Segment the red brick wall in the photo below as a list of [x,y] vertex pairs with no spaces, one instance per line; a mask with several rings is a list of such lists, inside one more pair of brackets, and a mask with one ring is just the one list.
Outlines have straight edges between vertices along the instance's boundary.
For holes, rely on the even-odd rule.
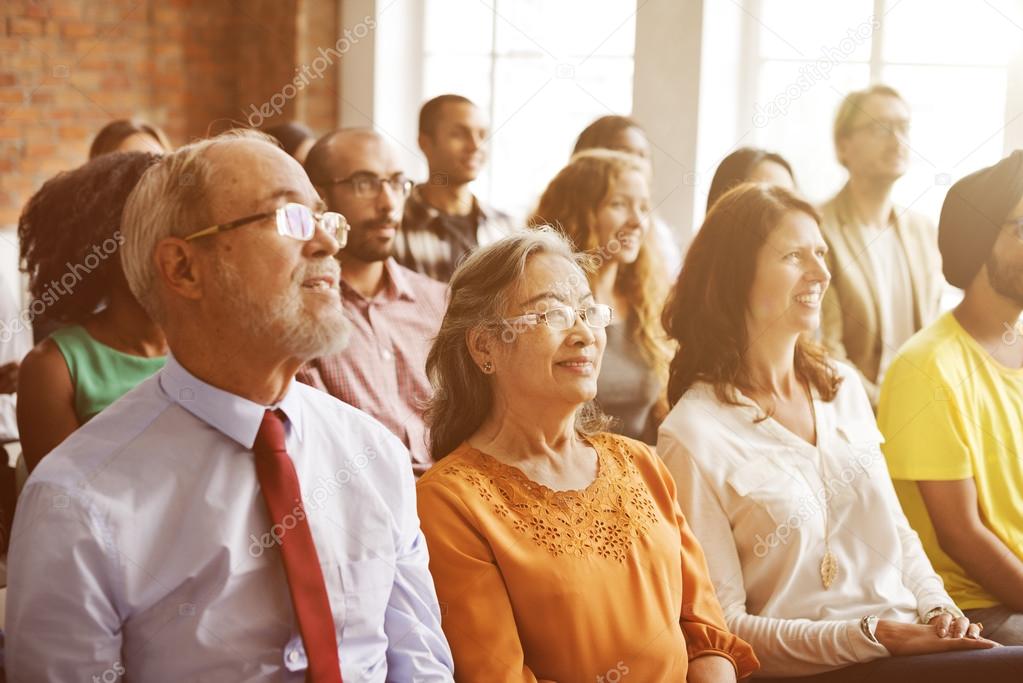
[[[110,119],[139,116],[163,127],[175,145],[245,122],[251,104],[259,107],[293,79],[301,57],[299,46],[307,30],[317,31],[317,39],[330,41],[337,24],[336,3],[319,0],[1,0],[0,5],[0,227],[14,225],[24,202],[50,175],[84,162],[93,134]],[[314,128],[330,128],[336,118],[336,72],[284,103],[281,120],[306,110],[315,114]]]

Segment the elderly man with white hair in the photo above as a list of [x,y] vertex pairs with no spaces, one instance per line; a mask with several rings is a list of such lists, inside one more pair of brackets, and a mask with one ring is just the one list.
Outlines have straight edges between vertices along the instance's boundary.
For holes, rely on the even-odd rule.
[[365,414],[292,379],[303,361],[342,349],[348,331],[338,293],[339,268],[334,256],[345,243],[347,224],[341,215],[326,211],[301,166],[261,135],[223,135],[179,149],[146,172],[125,208],[123,264],[131,290],[166,333],[171,354],[164,368],[73,434],[38,467],[21,493],[9,558],[6,663],[9,680],[114,680],[333,681],[451,681],[452,667],[416,510],[413,477],[407,451],[393,435]]

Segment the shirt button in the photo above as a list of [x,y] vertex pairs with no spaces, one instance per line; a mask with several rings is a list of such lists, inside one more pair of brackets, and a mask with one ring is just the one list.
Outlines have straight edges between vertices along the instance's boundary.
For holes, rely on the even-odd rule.
[[299,660],[299,653],[294,650],[290,651],[287,656],[289,663],[294,664]]
[[381,353],[382,357],[386,360],[390,360],[393,358],[393,354],[388,350],[387,349],[383,349]]

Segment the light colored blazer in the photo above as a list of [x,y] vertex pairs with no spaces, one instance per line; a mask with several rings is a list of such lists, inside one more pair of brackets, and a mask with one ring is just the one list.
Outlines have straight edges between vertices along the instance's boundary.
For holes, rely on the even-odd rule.
[[[872,404],[876,408],[879,392],[879,372],[883,349],[882,322],[879,301],[881,296],[891,296],[889,292],[880,292],[876,275],[868,251],[868,243],[846,187],[821,207],[823,236],[829,247],[828,265],[832,279],[823,301],[822,311],[821,340],[831,354],[850,363],[858,370]],[[915,332],[934,320],[938,313],[943,280],[935,225],[922,215],[896,207],[893,211],[895,218],[895,229],[908,267],[912,289]]]

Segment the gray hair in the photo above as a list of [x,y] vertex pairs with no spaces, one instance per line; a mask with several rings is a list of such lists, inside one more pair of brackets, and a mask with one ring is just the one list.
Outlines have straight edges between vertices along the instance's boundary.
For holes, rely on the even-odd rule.
[[[574,252],[569,240],[552,226],[542,226],[535,229],[520,231],[473,252],[458,266],[451,280],[449,304],[427,359],[426,368],[434,393],[427,405],[426,416],[430,429],[430,451],[436,461],[452,452],[481,426],[493,407],[493,394],[490,382],[474,361],[469,351],[468,333],[475,330],[488,331],[501,339],[502,324],[513,286],[523,278],[529,258],[540,253],[561,256],[585,270],[592,266],[588,256]],[[589,434],[606,429],[608,421],[593,404],[588,404],[577,414],[576,427],[580,433]],[[580,282],[585,283],[587,278],[581,273]]]
[[122,265],[129,288],[152,319],[161,324],[166,323],[166,311],[157,286],[157,275],[153,259],[154,249],[160,241],[169,237],[183,237],[194,231],[205,228],[213,220],[208,198],[214,170],[207,153],[214,147],[238,140],[256,140],[280,147],[272,137],[254,130],[238,129],[189,144],[165,156],[145,173],[128,198],[121,222],[125,240],[122,250]]

